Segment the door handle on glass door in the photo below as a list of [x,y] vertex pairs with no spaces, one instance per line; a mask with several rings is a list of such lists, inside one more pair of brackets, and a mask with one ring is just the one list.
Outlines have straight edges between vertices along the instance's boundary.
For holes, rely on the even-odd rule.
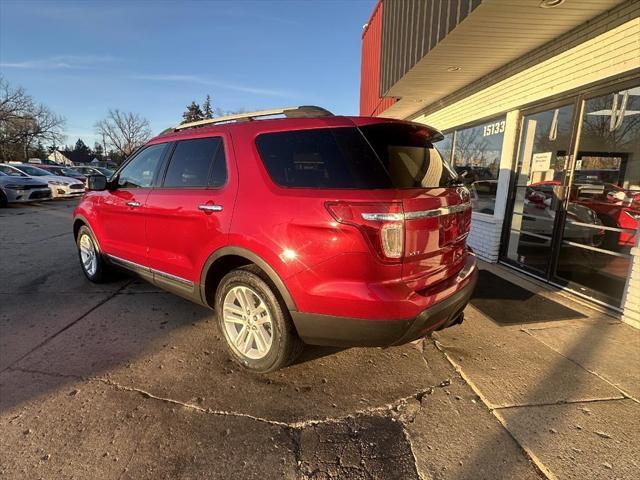
[[203,204],[198,206],[198,209],[207,213],[223,211],[223,206],[221,205],[217,205]]
[[139,202],[135,201],[128,201],[130,202],[126,202],[126,205],[132,208],[136,208],[141,206],[141,204]]

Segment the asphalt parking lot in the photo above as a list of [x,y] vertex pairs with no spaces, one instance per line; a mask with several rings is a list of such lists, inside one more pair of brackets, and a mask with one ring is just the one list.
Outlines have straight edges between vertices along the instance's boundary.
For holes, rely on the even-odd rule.
[[[253,375],[237,369],[225,355],[211,312],[128,276],[106,285],[90,285],[80,270],[71,231],[71,214],[75,200],[5,208],[0,215],[0,478],[81,478],[120,479],[161,478],[413,479],[418,478],[609,478],[612,470],[617,478],[632,478],[636,463],[621,460],[639,440],[636,376],[626,376],[617,387],[605,374],[591,375],[580,369],[554,338],[539,342],[517,329],[492,331],[486,340],[475,329],[489,329],[474,310],[464,325],[439,338],[388,349],[346,349],[308,348],[296,365],[268,375]],[[550,475],[549,465],[562,474],[572,469],[539,445],[551,445],[558,423],[531,438],[531,422],[545,422],[549,418],[535,414],[518,415],[519,407],[530,407],[532,387],[539,405],[571,405],[572,416],[587,401],[594,402],[590,429],[608,436],[593,435],[585,442],[598,450],[585,466],[594,476]],[[509,335],[522,334],[521,341],[535,342],[534,368],[508,360],[522,351],[522,344],[495,352],[489,347],[510,344]],[[544,389],[531,376],[545,374],[564,365],[568,371]],[[612,336],[628,335],[610,321],[597,327]],[[581,383],[564,397],[563,385],[577,379]],[[615,409],[595,415],[608,402],[615,402]],[[482,367],[493,368],[494,378],[483,377]],[[605,441],[617,442],[614,451],[601,446]],[[572,332],[579,328],[596,323],[571,323]],[[625,415],[627,423],[617,420],[614,411]],[[539,415],[554,415],[536,405]]]

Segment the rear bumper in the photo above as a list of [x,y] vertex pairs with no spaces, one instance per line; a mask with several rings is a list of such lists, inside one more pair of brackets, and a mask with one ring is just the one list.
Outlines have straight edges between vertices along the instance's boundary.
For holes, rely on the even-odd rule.
[[389,346],[403,344],[423,337],[428,333],[435,330],[445,328],[456,323],[468,302],[476,285],[478,275],[475,260],[470,270],[464,273],[464,278],[460,280],[462,286],[456,292],[427,308],[411,319],[389,320],[369,320],[357,318],[340,317],[313,313],[291,312],[298,334],[305,343],[317,345],[344,346]]

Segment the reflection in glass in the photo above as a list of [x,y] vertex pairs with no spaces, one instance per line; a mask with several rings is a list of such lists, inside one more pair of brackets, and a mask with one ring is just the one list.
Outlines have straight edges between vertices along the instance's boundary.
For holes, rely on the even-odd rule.
[[612,303],[619,305],[623,294],[630,263],[629,249],[634,245],[640,217],[640,86],[630,89],[586,100],[570,197],[571,202],[591,211],[600,224],[588,227],[601,233],[599,243],[590,242],[588,238],[574,238],[569,234],[576,228],[585,226],[585,221],[567,214],[556,274],[563,279],[574,282],[601,293]]
[[455,133],[451,132],[443,135],[443,139],[435,144],[436,149],[438,150],[443,160],[449,164],[451,164],[452,155],[453,141],[454,134]]
[[505,126],[506,122],[505,116],[490,122],[469,128],[456,131],[455,136],[453,154],[453,160],[454,168],[471,191],[471,199],[474,211],[490,214],[494,214],[495,200]]
[[[566,164],[568,159],[567,153],[570,147],[573,112],[573,106],[568,105],[558,108],[525,116],[523,122],[515,188],[515,195],[507,253],[507,258],[539,273],[545,273],[549,265],[556,214],[561,206],[561,202],[564,197],[564,184]],[[585,209],[571,204],[568,209],[587,222],[593,221],[593,216]],[[580,238],[588,236],[592,233],[579,228],[571,234]]]

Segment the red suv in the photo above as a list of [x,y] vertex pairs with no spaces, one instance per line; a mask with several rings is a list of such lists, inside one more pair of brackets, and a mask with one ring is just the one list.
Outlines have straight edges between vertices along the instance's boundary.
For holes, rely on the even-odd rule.
[[101,176],[89,176],[89,190],[75,211],[73,228],[84,273],[92,282],[102,281],[113,266],[129,269],[156,285],[216,310],[218,323],[232,357],[248,369],[260,372],[272,371],[292,362],[304,343],[339,346],[387,346],[408,342],[460,321],[477,279],[476,258],[466,246],[471,214],[469,194],[432,144],[442,135],[430,127],[409,122],[377,118],[334,116],[320,107],[299,107],[224,117],[181,125],[160,134],[132,156],[109,180]]

